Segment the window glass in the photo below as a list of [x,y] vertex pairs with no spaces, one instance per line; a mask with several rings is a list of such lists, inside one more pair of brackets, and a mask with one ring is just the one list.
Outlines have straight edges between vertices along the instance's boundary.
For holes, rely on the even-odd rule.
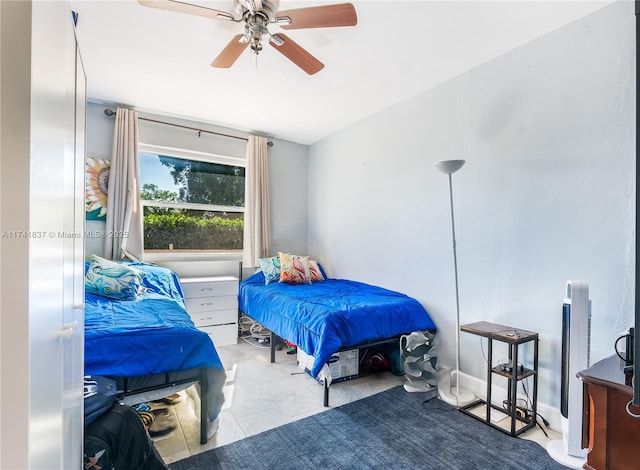
[[244,208],[245,167],[218,162],[213,154],[209,160],[187,158],[156,152],[139,152],[145,251],[242,251]]

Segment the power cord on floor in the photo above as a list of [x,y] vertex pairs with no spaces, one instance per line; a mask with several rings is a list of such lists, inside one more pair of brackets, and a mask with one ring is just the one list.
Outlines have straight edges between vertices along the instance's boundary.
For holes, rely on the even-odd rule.
[[[528,393],[526,385],[528,382],[523,380],[522,384],[524,392],[530,407],[532,410],[532,401]],[[536,415],[541,418],[541,419],[547,428],[551,425],[550,424],[547,419],[545,419],[536,409]],[[545,434],[546,436],[546,433],[542,427],[541,428]]]
[[[244,315],[239,318],[238,325],[239,337],[244,341],[253,346],[261,348],[269,348],[271,345],[271,332],[259,323]],[[276,342],[276,350],[278,345]]]
[[[514,400],[515,412],[519,419],[530,423],[534,416],[533,405],[527,389],[527,379],[521,381],[524,393],[526,398],[517,398]],[[502,404],[505,413],[511,415],[512,411],[510,401],[505,399]],[[535,416],[540,418],[546,427],[549,427],[549,423],[536,409]],[[546,431],[542,426],[539,420],[536,418],[536,423],[547,438],[549,437]]]
[[254,320],[244,315],[239,318],[238,325],[238,329],[241,335],[249,335],[253,337],[260,338],[270,337],[270,332],[267,330],[260,324]]
[[422,406],[424,410],[431,411],[437,411],[448,412],[457,410],[458,408],[450,405],[440,400],[434,400],[437,396],[437,392],[434,396],[426,399],[422,402]]
[[[540,423],[541,422],[537,421],[536,422],[538,426],[541,430],[545,436],[545,437],[549,438],[549,436],[546,431]],[[545,426],[549,427],[549,423],[543,416],[538,413],[536,413],[543,421],[545,425]]]

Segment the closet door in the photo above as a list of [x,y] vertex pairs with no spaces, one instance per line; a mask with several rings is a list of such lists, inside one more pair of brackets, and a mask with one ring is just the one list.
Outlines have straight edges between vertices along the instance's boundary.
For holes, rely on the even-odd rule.
[[72,150],[65,165],[65,193],[72,197],[72,201],[65,205],[66,212],[65,223],[74,236],[64,240],[65,276],[64,286],[65,324],[76,326],[74,333],[64,345],[63,386],[63,412],[64,426],[63,469],[81,468],[84,418],[81,393],[83,385],[84,363],[84,234],[85,227],[84,182],[86,109],[86,79],[79,49],[74,36],[75,60],[75,68],[74,72],[75,88],[72,101],[74,122],[74,138],[71,146]]
[[77,247],[83,240],[82,230],[78,231],[77,198],[79,159],[76,137],[77,132],[76,67],[77,51],[69,5],[65,2],[32,2],[31,91],[30,232],[44,235],[30,240],[29,268],[29,372],[30,380],[29,469],[76,469],[82,467],[82,388],[81,384],[83,331],[80,307],[82,300],[78,290]]

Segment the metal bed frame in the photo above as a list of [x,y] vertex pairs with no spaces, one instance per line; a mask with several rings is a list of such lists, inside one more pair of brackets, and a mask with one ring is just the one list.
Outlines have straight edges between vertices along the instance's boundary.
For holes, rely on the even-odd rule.
[[[340,352],[354,349],[358,349],[396,342],[399,342],[401,335],[379,340],[366,341],[355,345],[343,347],[334,352]],[[275,364],[275,346],[277,335],[272,331],[270,331],[270,362]],[[329,407],[329,389],[330,385],[327,380],[323,380],[323,403],[324,407]]]
[[[130,380],[139,377],[122,377],[122,387],[120,387],[120,382],[118,382],[118,390],[115,396],[119,399],[128,396],[132,396],[147,392],[160,390],[181,385],[190,385],[196,383],[200,383],[200,444],[204,445],[208,442],[207,432],[208,410],[208,403],[207,396],[209,384],[206,372],[207,368],[200,368],[198,369],[190,369],[183,371],[167,372],[143,377],[158,379],[165,377],[161,384],[143,387],[139,387],[129,384]],[[172,378],[172,375],[179,375],[181,378]]]

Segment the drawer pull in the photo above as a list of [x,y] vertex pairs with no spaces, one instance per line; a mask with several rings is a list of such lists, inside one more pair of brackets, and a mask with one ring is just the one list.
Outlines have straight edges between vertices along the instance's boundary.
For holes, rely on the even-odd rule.
[[199,305],[204,306],[209,306],[214,304],[211,302],[204,302],[206,303],[202,303]]
[[214,289],[212,288],[202,288],[201,291],[211,291]]
[[201,317],[200,320],[211,320],[214,318],[212,317]]

